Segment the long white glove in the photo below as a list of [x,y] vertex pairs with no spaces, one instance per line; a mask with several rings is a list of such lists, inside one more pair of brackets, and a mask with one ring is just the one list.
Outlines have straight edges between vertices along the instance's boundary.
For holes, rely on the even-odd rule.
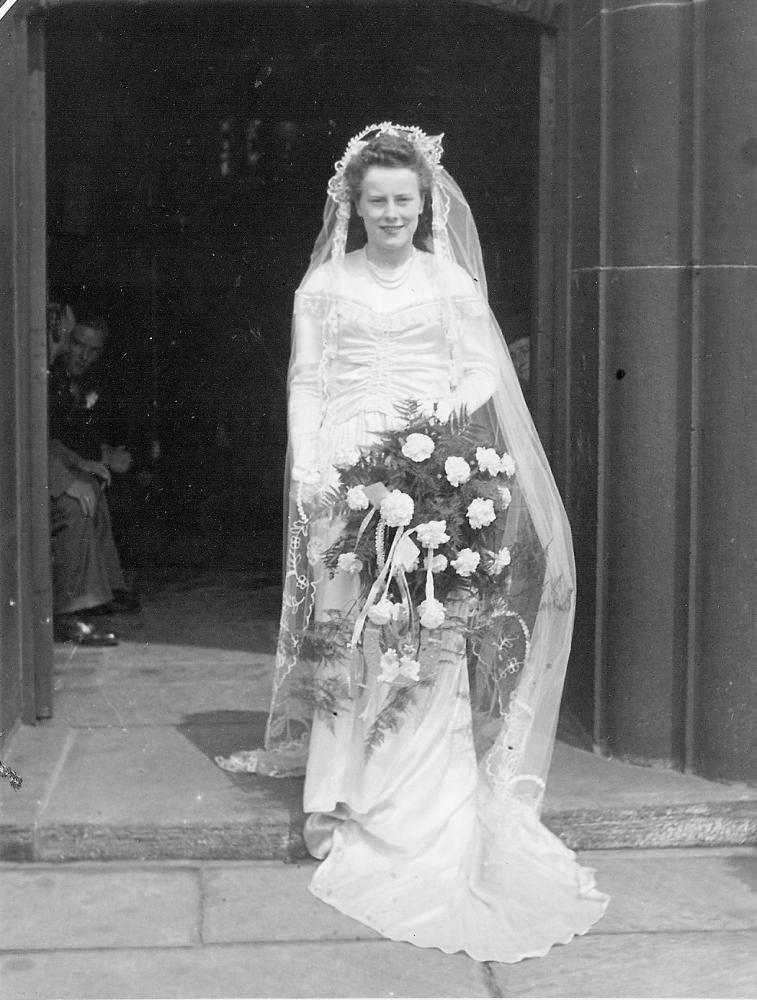
[[323,417],[323,399],[319,376],[320,362],[323,349],[322,337],[323,317],[295,299],[293,360],[290,375],[288,408],[290,445],[292,453],[292,478],[302,483],[315,484],[320,480],[318,445],[320,429]]

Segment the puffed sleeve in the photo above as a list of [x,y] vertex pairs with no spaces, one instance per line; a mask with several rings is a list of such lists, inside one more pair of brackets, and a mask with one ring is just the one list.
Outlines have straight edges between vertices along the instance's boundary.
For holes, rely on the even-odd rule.
[[323,416],[323,399],[320,376],[327,303],[326,295],[319,294],[318,288],[306,287],[296,292],[294,312],[293,347],[289,378],[288,414],[290,447],[292,454],[292,479],[306,483],[317,483],[319,478],[318,461],[318,438]]

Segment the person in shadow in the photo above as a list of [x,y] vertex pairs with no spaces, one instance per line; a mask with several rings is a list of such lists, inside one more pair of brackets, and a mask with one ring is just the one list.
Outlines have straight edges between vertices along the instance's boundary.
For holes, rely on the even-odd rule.
[[102,317],[79,311],[68,341],[53,359],[49,371],[48,399],[49,409],[49,484],[51,503],[54,641],[89,645],[116,645],[118,634],[98,621],[104,615],[139,611],[139,599],[127,589],[112,532],[106,490],[113,474],[125,473],[131,467],[131,455],[123,446],[109,444],[105,380],[97,368],[107,340],[107,325]]

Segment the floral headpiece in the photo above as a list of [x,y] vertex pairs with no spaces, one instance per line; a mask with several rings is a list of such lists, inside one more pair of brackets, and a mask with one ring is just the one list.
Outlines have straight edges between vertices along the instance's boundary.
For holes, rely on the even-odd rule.
[[443,134],[431,137],[418,127],[397,125],[391,122],[369,125],[350,140],[341,159],[335,163],[335,172],[327,184],[328,196],[337,204],[337,220],[332,249],[332,257],[340,260],[344,256],[348,224],[351,211],[350,189],[345,176],[347,164],[366,147],[371,139],[384,134],[400,136],[412,144],[424,159],[430,168],[434,182],[433,201],[433,233],[436,244],[444,248],[445,256],[447,247],[446,231],[447,199],[440,196],[437,181],[441,170],[442,144]]
[[368,145],[368,137],[374,138],[384,134],[399,136],[411,143],[424,159],[435,177],[441,163],[443,134],[436,136],[429,136],[418,127],[395,125],[389,121],[368,126],[350,140],[341,159],[335,163],[335,173],[328,183],[328,195],[339,205],[350,200],[350,193],[345,174],[347,164]]

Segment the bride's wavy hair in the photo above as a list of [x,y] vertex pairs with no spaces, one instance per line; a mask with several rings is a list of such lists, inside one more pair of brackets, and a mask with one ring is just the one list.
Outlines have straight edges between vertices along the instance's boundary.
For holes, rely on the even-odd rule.
[[[353,206],[359,200],[364,176],[370,167],[406,168],[412,170],[418,176],[420,193],[424,200],[424,207],[419,217],[417,229],[413,241],[420,249],[428,250],[431,236],[433,175],[430,167],[423,155],[412,143],[399,134],[382,133],[369,140],[362,149],[347,162],[344,173]],[[361,220],[352,212],[347,239],[347,250],[362,246],[365,242],[365,235]]]

